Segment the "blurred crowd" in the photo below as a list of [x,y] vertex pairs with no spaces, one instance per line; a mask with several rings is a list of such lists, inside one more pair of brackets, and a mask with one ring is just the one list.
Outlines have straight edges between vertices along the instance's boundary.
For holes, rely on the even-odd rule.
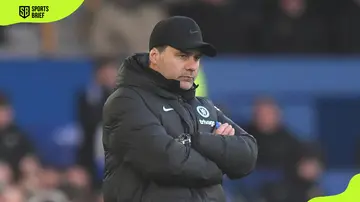
[[3,92],[0,96],[0,202],[65,202],[101,202],[101,193],[96,191],[92,188],[91,177],[86,170],[82,167],[75,165],[65,169],[55,167],[51,165],[43,164],[37,152],[36,145],[30,140],[26,133],[16,123],[14,117],[14,112],[13,107],[8,97]]
[[149,34],[155,23],[167,16],[184,15],[194,18],[203,30],[205,40],[215,45],[221,53],[233,54],[242,53],[358,53],[360,49],[360,29],[358,25],[360,18],[360,0],[319,0],[315,1],[307,0],[156,0],[86,0],[81,8],[69,17],[59,22],[46,24],[21,24],[4,27],[0,27],[0,51],[7,55],[18,54],[44,56],[55,55],[65,56],[82,55],[119,55],[147,51]]
[[[94,73],[92,81],[86,88],[74,95],[77,100],[76,114],[83,138],[77,152],[75,165],[64,169],[45,164],[41,160],[34,144],[27,137],[26,132],[16,124],[11,100],[4,92],[0,96],[0,202],[101,202],[101,178],[98,173],[103,164],[103,153],[101,139],[101,113],[103,104],[115,83],[116,70],[122,57],[131,53],[147,51],[149,35],[153,27],[159,20],[171,15],[183,15],[191,17],[197,21],[202,29],[205,40],[215,45],[222,54],[275,53],[360,53],[360,0],[319,0],[315,1],[305,0],[85,0],[84,5],[73,15],[59,22],[46,24],[20,24],[0,28],[0,55],[5,56],[92,56],[94,60]],[[232,185],[229,189],[232,201],[243,202],[304,202],[313,197],[323,195],[323,190],[317,182],[325,168],[325,155],[317,142],[302,142],[282,121],[281,111],[275,101],[268,97],[259,98],[255,104],[251,123],[238,123],[258,140],[259,149],[258,169],[282,172],[283,177],[261,184],[257,190],[250,190],[245,187]]]

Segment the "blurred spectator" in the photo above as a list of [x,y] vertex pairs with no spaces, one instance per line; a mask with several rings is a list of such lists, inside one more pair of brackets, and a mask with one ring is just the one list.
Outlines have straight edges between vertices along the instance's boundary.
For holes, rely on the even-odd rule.
[[56,27],[54,23],[48,23],[44,24],[40,24],[39,27],[40,32],[41,36],[41,47],[42,55],[51,55],[55,54],[58,48],[58,33],[56,29]]
[[31,155],[34,155],[34,148],[31,142],[27,138],[24,132],[18,127],[14,121],[14,114],[12,106],[9,100],[5,95],[0,93],[0,160],[5,162],[9,164],[14,172],[15,179],[18,179],[19,175],[19,164],[22,159],[27,158],[32,158]]
[[275,101],[269,98],[261,99],[256,101],[254,109],[253,121],[249,126],[245,127],[246,131],[253,135],[257,140],[259,148],[258,161],[257,167],[262,167],[280,169],[285,169],[293,166],[297,157],[299,145],[299,141],[295,137],[281,122],[281,113],[278,106],[276,105]]
[[95,15],[93,25],[90,31],[90,43],[92,52],[96,55],[114,55],[127,54],[137,52],[144,52],[148,51],[148,41],[151,31],[155,24],[166,16],[163,8],[159,4],[160,0],[102,0],[100,4],[99,10]]
[[3,189],[0,195],[0,201],[9,202],[22,202],[26,201],[26,198],[24,194],[20,188],[15,186],[8,186]]
[[81,129],[83,133],[83,140],[80,146],[78,154],[78,165],[85,167],[90,174],[92,178],[92,182],[96,184],[95,155],[95,146],[96,132],[98,127],[101,122],[102,116],[102,108],[105,101],[110,94],[113,89],[115,82],[118,65],[119,65],[117,60],[110,58],[101,58],[96,62],[94,71],[95,75],[93,80],[86,89],[82,90],[77,97],[78,98],[77,105],[77,114]]
[[77,24],[76,22],[77,30],[77,35],[76,39],[80,42],[79,43],[85,47],[89,47],[89,41],[90,33],[92,26],[94,22],[94,18],[97,12],[101,6],[103,0],[86,0],[88,1],[84,1],[83,6],[77,11],[81,13],[79,16]]
[[20,162],[20,169],[21,175],[18,184],[25,190],[26,194],[32,195],[35,191],[39,189],[40,185],[40,174],[42,170],[40,163],[34,158],[26,158]]
[[327,51],[327,28],[320,13],[317,12],[312,5],[313,1],[307,0],[270,0],[265,3],[265,9],[263,13],[264,17],[262,34],[263,41],[262,45],[265,52],[276,53],[318,53]]
[[56,169],[52,168],[45,167],[38,173],[37,177],[39,180],[37,186],[34,183],[35,188],[30,192],[29,193],[29,202],[44,202],[48,201],[55,202],[68,202],[68,199],[64,193],[59,190],[60,185],[61,181],[61,175]]
[[85,170],[79,167],[76,166],[71,168],[65,173],[65,180],[62,185],[61,188],[66,194],[72,202],[90,202],[95,201],[96,196],[94,194],[91,189],[90,184],[90,179],[88,175]]
[[45,167],[44,167],[39,174],[41,187],[45,189],[56,189],[60,186],[61,180],[61,174],[55,169],[57,168]]
[[10,167],[7,163],[0,162],[0,192],[7,186],[13,183],[13,175],[12,171]]
[[37,158],[25,158],[21,160],[19,168],[20,171],[22,176],[20,177],[26,177],[34,175],[38,173],[41,168],[41,166]]
[[263,186],[262,192],[262,202],[306,202],[315,197],[323,195],[323,191],[318,182],[322,174],[323,170],[323,161],[321,152],[318,146],[310,145],[304,145],[300,158],[295,166],[290,170],[289,175],[286,175],[284,180],[280,182],[272,183],[267,184]]

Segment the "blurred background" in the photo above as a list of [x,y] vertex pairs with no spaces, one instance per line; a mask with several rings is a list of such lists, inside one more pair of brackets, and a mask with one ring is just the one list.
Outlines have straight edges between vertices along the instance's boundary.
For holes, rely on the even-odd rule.
[[202,63],[203,68],[198,81],[201,86],[200,94],[209,96],[225,113],[257,138],[259,147],[258,167],[254,173],[241,180],[232,181],[225,179],[224,184],[229,201],[242,202],[304,202],[313,197],[340,193],[346,188],[351,177],[359,172],[360,164],[360,56],[360,0],[86,0],[80,9],[71,16],[56,23],[44,24],[19,24],[0,28],[0,202],[100,202],[103,161],[101,138],[101,111],[104,102],[114,84],[116,69],[125,57],[135,52],[147,52],[149,34],[156,23],[167,16],[184,15],[194,18],[202,29],[205,40],[212,43],[218,48],[220,55],[214,59],[203,58]]

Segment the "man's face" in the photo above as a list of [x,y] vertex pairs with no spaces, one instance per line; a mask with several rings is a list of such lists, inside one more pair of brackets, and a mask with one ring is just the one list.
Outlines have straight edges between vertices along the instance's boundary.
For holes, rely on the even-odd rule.
[[100,83],[106,87],[110,88],[110,89],[114,87],[116,83],[117,68],[115,63],[110,63],[100,69],[97,76]]
[[155,53],[151,52],[150,55],[152,61],[156,66],[156,70],[160,72],[164,77],[168,79],[172,79],[180,81],[180,87],[185,90],[190,89],[193,85],[194,81],[198,74],[200,63],[201,52],[195,51],[190,51],[185,53],[173,48],[168,46],[163,52],[159,52]]
[[300,161],[298,165],[298,174],[301,178],[306,180],[309,181],[315,181],[318,179],[322,172],[322,166],[318,159],[313,158],[309,158],[307,159],[305,158],[301,160]]
[[296,18],[301,17],[304,12],[306,8],[306,2],[303,0],[280,0],[280,5],[284,12],[288,15],[293,18]]
[[278,125],[280,121],[279,112],[276,106],[272,104],[268,103],[262,103],[255,107],[255,120],[257,124],[258,127],[265,131],[275,129]]

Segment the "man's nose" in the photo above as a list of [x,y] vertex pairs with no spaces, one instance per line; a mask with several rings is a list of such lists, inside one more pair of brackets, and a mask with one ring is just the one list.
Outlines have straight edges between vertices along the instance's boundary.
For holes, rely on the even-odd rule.
[[196,71],[198,67],[198,62],[194,57],[190,57],[186,65],[186,68],[187,70]]

